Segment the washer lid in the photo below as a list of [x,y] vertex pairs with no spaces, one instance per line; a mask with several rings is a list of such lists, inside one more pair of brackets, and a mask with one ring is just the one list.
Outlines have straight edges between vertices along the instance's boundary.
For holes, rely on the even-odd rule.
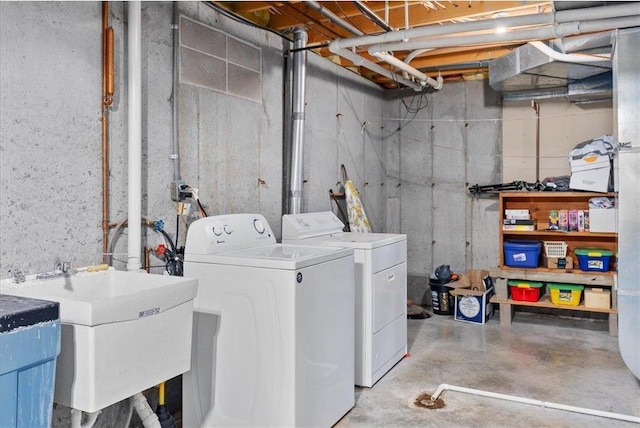
[[353,255],[353,250],[348,248],[331,248],[324,246],[319,246],[288,244],[275,244],[271,245],[248,248],[212,255],[196,257],[192,256],[191,261],[204,263],[232,265],[290,270],[295,270],[344,257]]
[[392,244],[406,240],[406,235],[402,234],[370,233],[342,232],[341,233],[319,236],[298,241],[292,240],[287,240],[288,243],[297,242],[304,242],[310,245],[318,245],[339,247],[340,246],[361,249],[372,249]]

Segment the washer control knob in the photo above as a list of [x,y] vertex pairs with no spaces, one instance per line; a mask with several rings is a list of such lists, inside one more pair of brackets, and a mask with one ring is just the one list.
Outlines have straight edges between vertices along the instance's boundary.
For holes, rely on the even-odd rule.
[[223,229],[226,234],[231,234],[233,231],[233,229],[228,225],[224,225]]
[[222,228],[220,226],[216,226],[214,225],[212,229],[214,235],[219,236],[222,234]]
[[265,231],[265,227],[263,223],[260,219],[254,219],[253,224],[255,229],[259,234],[263,234]]

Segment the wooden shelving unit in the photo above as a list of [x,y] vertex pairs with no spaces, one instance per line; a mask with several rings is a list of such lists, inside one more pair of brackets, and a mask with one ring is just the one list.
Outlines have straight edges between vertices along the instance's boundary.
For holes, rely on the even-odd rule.
[[[578,260],[574,253],[576,248],[599,248],[617,252],[617,233],[578,232],[548,231],[548,216],[550,210],[573,209],[588,210],[589,198],[606,196],[615,197],[614,193],[562,192],[501,192],[499,201],[500,223],[500,267],[490,270],[490,275],[496,279],[497,294],[490,300],[500,305],[500,320],[502,325],[511,325],[515,306],[522,306],[609,313],[609,330],[611,335],[617,336],[617,308],[616,275],[615,271],[603,272],[584,272],[579,269]],[[548,295],[543,295],[538,302],[515,301],[508,298],[507,283],[509,279],[575,284],[611,289],[611,309],[588,308],[581,304],[577,306],[556,305],[551,302]],[[549,269],[541,267],[535,268],[516,268],[504,266],[503,242],[510,240],[527,241],[565,241],[568,245],[567,257],[573,257],[574,269],[568,270]],[[528,209],[535,224],[535,231],[502,231],[502,218],[506,209]]]

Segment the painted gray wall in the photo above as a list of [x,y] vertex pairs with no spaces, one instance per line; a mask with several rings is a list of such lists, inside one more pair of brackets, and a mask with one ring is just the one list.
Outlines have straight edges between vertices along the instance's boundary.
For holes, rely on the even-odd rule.
[[[0,2],[1,89],[0,142],[0,277],[6,278],[12,266],[30,274],[50,270],[55,256],[84,267],[102,260],[100,138],[101,7],[99,2],[59,3]],[[200,2],[179,2],[181,13],[262,48],[262,104],[185,84],[179,87],[180,166],[183,180],[200,190],[200,197],[209,215],[233,212],[261,212],[279,236],[282,199],[283,40],[278,36],[232,21]],[[377,232],[385,229],[385,209],[382,193],[384,170],[381,139],[375,127],[381,124],[383,91],[374,84],[310,52],[308,56],[304,210],[311,211],[331,209],[328,192],[340,179],[340,164],[345,164],[351,178],[359,188],[368,214]],[[143,116],[143,216],[163,220],[171,237],[176,235],[175,205],[169,197],[172,178],[171,103],[172,50],[172,3],[143,2],[143,14]],[[113,223],[125,220],[127,190],[126,3],[111,3],[110,22],[116,33],[116,99],[110,114],[110,218]],[[127,242],[125,228],[115,245],[114,266],[123,269]],[[143,230],[147,245],[154,246],[163,241],[154,232]],[[180,244],[184,243],[186,227],[194,217],[180,219]],[[152,258],[152,265],[161,266],[161,262]]]
[[[500,104],[481,82],[447,84],[442,91],[428,96],[430,106],[415,115],[405,112],[394,91],[387,91],[310,52],[308,58],[303,211],[331,210],[328,189],[337,189],[342,163],[359,189],[374,231],[409,234],[409,274],[424,279],[438,264],[449,263],[455,271],[493,266],[497,263],[497,203],[493,200],[474,200],[468,195],[467,184],[497,182],[500,176]],[[49,270],[56,255],[78,266],[101,263],[101,206],[100,129],[101,7],[99,2],[58,3],[0,2],[0,278],[7,278],[12,267],[32,274]],[[198,189],[209,215],[231,212],[262,212],[279,236],[282,195],[283,42],[278,36],[232,21],[200,2],[180,2],[180,12],[188,16],[262,48],[263,91],[262,104],[183,84],[179,90],[180,163],[183,180]],[[176,235],[175,203],[169,198],[172,179],[171,143],[172,3],[143,2],[143,216],[164,220],[169,234]],[[110,22],[116,33],[116,96],[110,116],[110,170],[111,222],[125,220],[127,184],[126,3],[111,3]],[[125,231],[117,241],[115,266],[123,269],[127,242]],[[144,229],[146,245],[154,246],[162,240]],[[181,244],[190,218],[180,219]],[[415,93],[407,92],[407,102],[416,102]],[[423,280],[413,290],[419,294],[425,286]]]
[[[449,264],[454,272],[465,272],[470,269],[483,269],[497,265],[499,256],[498,250],[497,200],[472,198],[468,191],[468,185],[498,183],[501,176],[501,104],[499,96],[482,81],[447,83],[442,90],[426,96],[428,106],[416,112],[410,112],[396,96],[389,96],[385,108],[385,128],[388,132],[385,139],[388,182],[386,187],[387,209],[387,227],[390,232],[406,233],[408,237],[408,273],[410,277],[408,295],[414,301],[423,302],[429,275],[441,264]],[[415,110],[426,97],[403,90],[404,103]]]

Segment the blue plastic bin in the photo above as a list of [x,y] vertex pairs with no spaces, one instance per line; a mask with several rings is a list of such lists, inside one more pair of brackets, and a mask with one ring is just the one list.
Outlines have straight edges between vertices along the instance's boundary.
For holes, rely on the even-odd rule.
[[613,256],[613,252],[608,250],[600,249],[585,248],[583,249],[576,249],[574,250],[579,262],[579,266],[582,271],[594,271],[605,272],[610,270],[610,263]]
[[507,241],[503,243],[504,249],[504,262],[506,266],[514,267],[535,268],[539,266],[539,259],[542,243],[538,241]]
[[60,334],[59,303],[0,294],[0,428],[18,428],[51,427],[52,417],[56,359],[60,351]]

